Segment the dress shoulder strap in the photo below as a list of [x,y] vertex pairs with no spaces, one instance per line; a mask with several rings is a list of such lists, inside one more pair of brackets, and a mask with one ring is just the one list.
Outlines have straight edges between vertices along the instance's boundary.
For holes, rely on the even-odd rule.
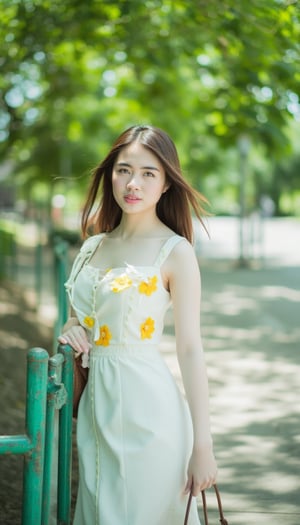
[[89,260],[95,251],[102,239],[105,234],[101,233],[90,237],[84,241],[73,263],[69,277],[67,281],[66,286],[73,283],[84,264]]
[[104,236],[104,233],[99,233],[101,234],[94,235],[86,239],[83,243],[80,249],[80,252],[85,254],[88,255],[92,255],[98,246],[100,242]]
[[175,245],[184,240],[186,239],[182,236],[178,235],[174,235],[167,239],[167,240],[162,246],[155,262],[155,266],[156,266],[160,267],[165,261],[171,252]]

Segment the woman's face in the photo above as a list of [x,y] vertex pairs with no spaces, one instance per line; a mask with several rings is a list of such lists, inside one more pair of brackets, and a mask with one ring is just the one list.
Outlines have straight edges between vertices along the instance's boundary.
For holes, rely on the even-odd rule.
[[155,212],[157,203],[162,195],[168,188],[166,181],[165,171],[161,163],[155,155],[138,142],[134,142],[121,150],[114,164],[112,174],[112,185],[114,198],[124,213],[132,214],[135,213]]

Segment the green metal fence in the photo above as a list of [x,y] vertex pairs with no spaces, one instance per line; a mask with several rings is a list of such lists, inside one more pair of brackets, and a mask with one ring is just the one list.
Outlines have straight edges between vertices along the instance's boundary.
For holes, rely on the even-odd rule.
[[50,358],[46,350],[38,348],[31,349],[28,353],[27,360],[26,428],[25,434],[9,436],[0,436],[0,454],[24,454],[23,492],[22,525],[48,525],[50,516],[51,468],[53,458],[54,430],[55,411],[59,409],[58,444],[57,513],[57,525],[69,525],[70,521],[72,438],[73,365],[73,353],[71,347],[67,345],[59,345],[57,354]]
[[66,321],[68,313],[68,304],[67,297],[64,285],[67,279],[68,269],[68,255],[69,247],[68,243],[61,238],[57,237],[54,241],[54,269],[56,288],[57,305],[58,313],[55,328],[55,332],[54,337],[56,342],[57,337],[61,330],[61,328]]

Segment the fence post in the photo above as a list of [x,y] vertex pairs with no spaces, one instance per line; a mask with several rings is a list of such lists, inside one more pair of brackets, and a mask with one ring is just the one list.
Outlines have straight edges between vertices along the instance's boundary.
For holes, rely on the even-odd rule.
[[68,313],[68,306],[67,295],[65,290],[64,285],[67,279],[68,261],[68,243],[63,240],[57,237],[54,242],[55,279],[56,283],[56,290],[58,309],[58,317],[56,322],[55,331],[55,342],[61,329],[61,328],[66,321]]
[[58,455],[58,485],[57,508],[57,525],[69,525],[71,513],[71,486],[72,464],[72,422],[73,400],[73,376],[74,356],[72,348],[68,345],[59,345],[58,350],[64,357],[64,364],[62,372],[62,381],[65,386],[67,394],[67,399],[65,403],[62,407],[59,414],[59,432]]
[[36,300],[37,306],[39,306],[41,302],[42,278],[42,276],[43,260],[42,262],[43,253],[41,241],[40,237],[40,235],[35,248],[35,284]]
[[41,522],[42,504],[43,470],[45,438],[45,427],[44,425],[46,412],[47,390],[48,354],[46,350],[38,348],[34,348],[29,351],[27,358],[28,362],[27,369],[27,388],[26,411],[26,433],[31,443],[31,451],[25,455],[24,462],[23,495],[22,525],[37,525]]
[[51,492],[51,481],[53,473],[53,456],[54,446],[56,439],[56,425],[55,416],[56,410],[61,408],[67,399],[67,393],[63,383],[62,382],[62,368],[64,360],[64,356],[61,354],[57,354],[49,359],[48,376],[48,392],[47,401],[46,424],[45,449],[44,469],[43,492],[42,515],[42,525],[48,525],[50,516]]

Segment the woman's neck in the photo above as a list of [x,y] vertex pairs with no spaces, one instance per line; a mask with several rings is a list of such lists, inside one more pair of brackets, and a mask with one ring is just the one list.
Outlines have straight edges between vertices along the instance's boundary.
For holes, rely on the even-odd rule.
[[129,240],[130,239],[153,237],[165,234],[169,229],[159,220],[157,216],[153,218],[149,218],[143,219],[131,216],[123,216],[120,223],[115,230],[111,231],[111,236]]

